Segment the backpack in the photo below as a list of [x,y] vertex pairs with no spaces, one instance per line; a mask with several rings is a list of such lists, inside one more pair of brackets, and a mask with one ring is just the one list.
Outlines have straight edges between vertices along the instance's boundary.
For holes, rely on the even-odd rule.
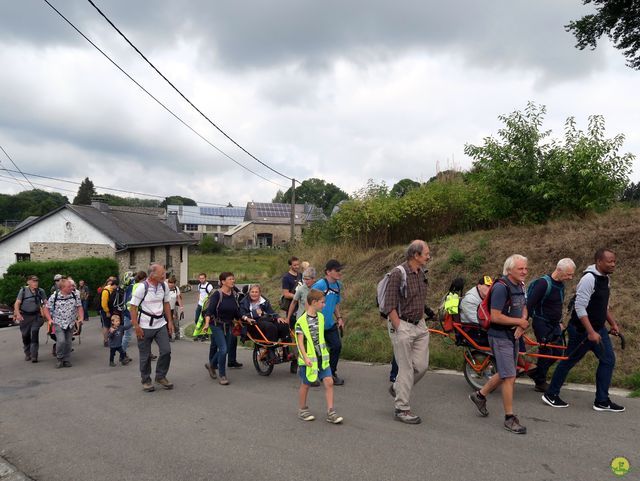
[[[547,283],[547,287],[544,296],[538,304],[540,308],[539,312],[535,311],[537,306],[534,306],[533,312],[528,314],[531,316],[535,315],[544,319],[544,312],[543,310],[545,302],[549,296],[553,287],[552,278],[548,275],[543,275],[530,283],[527,289],[527,298],[531,298],[536,285],[538,284],[538,282],[544,279]],[[561,303],[565,302],[564,301],[564,287],[558,288],[560,292]]]
[[40,294],[41,289],[37,287],[35,295],[30,295],[32,296],[25,297],[25,293],[30,291],[29,286],[23,286],[20,292],[18,297],[22,298],[21,299],[21,307],[20,311],[27,314],[34,314],[40,312],[39,308],[33,312],[24,311],[22,308],[24,301],[28,299],[35,298],[35,302],[37,306],[41,306],[44,300]]
[[[407,298],[407,272],[401,264],[390,271],[386,273],[384,277],[378,282],[376,290],[376,304],[379,309],[380,314],[382,318],[387,319],[389,315],[381,310],[385,307],[387,285],[389,284],[390,277],[394,270],[400,270],[401,274],[400,294],[402,298]],[[398,308],[398,315],[401,315]]]
[[460,295],[456,292],[448,292],[443,299],[437,313],[437,321],[439,321],[442,326],[444,331],[449,332],[453,330],[454,319],[453,314],[450,309],[449,303],[457,303],[456,310],[457,308],[459,314],[459,306],[461,299]]
[[505,281],[501,278],[495,280],[489,291],[478,307],[477,314],[478,319],[480,327],[485,330],[489,329],[491,322],[491,295],[493,290],[495,286],[499,283],[503,285],[507,288],[507,304],[511,303],[511,292],[508,286]]
[[[571,315],[574,310],[576,298],[577,293],[574,293],[572,297],[570,299],[567,306],[567,312]],[[595,278],[596,274],[590,271],[587,271],[583,276],[587,274],[592,274]]]
[[[159,319],[164,317],[164,313],[158,316],[157,316],[145,311],[143,308],[144,303],[149,290],[149,284],[148,280],[143,280],[144,288],[144,293],[139,305],[138,306],[138,321],[142,313],[149,317],[149,326],[152,327],[154,319]],[[166,286],[164,282],[159,283],[162,287],[163,293],[163,298],[166,293]],[[123,298],[124,301],[124,295]]]
[[118,286],[109,293],[108,304],[109,310],[111,313],[118,312],[123,312],[126,308],[126,293],[122,288]]
[[[55,293],[54,300],[52,306],[51,313],[55,312],[55,309],[56,305],[59,295],[59,293],[58,289]],[[72,290],[71,295],[76,303],[78,299],[75,293],[75,291],[73,291]]]

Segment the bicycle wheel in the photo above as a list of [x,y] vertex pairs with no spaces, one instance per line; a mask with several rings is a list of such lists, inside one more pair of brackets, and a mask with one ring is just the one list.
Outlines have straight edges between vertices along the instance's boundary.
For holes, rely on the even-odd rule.
[[256,344],[253,351],[253,364],[259,375],[264,376],[269,376],[272,372],[274,367],[273,363],[269,362],[270,356],[267,348],[263,346]]
[[475,390],[481,389],[486,383],[490,377],[496,373],[495,362],[493,358],[487,353],[475,350],[465,351],[465,358],[463,366],[463,370],[464,376],[469,385]]

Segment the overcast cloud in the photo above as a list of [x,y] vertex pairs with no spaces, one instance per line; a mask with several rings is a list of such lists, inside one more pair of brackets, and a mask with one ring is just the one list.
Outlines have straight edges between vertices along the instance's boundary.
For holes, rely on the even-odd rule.
[[[321,177],[352,193],[370,178],[392,184],[405,176],[424,181],[447,167],[468,168],[472,162],[462,154],[465,142],[478,143],[498,129],[497,115],[523,108],[529,99],[548,106],[547,125],[559,137],[566,116],[575,116],[582,127],[590,114],[603,114],[609,135],[626,134],[624,150],[639,154],[640,101],[635,93],[640,74],[625,67],[622,55],[603,42],[596,51],[579,51],[563,26],[587,11],[580,0],[422,1],[313,2],[296,0],[240,2],[116,1],[95,2],[184,93],[241,144],[272,167],[298,179]],[[178,194],[209,202],[270,201],[278,187],[246,172],[209,146],[149,98],[76,33],[42,1],[0,2],[0,143],[25,171],[77,181],[88,175],[96,184],[162,195]],[[133,51],[85,0],[50,1],[143,85],[214,144],[251,169],[286,187],[288,183],[239,151],[185,104]],[[1,179],[1,192],[18,192],[21,187]],[[75,187],[51,181],[40,182],[69,189]],[[639,180],[638,160],[631,178]]]

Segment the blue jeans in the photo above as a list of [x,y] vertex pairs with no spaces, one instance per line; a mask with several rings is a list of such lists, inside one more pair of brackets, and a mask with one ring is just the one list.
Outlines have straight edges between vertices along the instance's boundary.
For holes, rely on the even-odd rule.
[[337,368],[338,363],[342,345],[338,327],[339,326],[335,325],[330,328],[324,331],[325,339],[326,344],[328,348],[330,356],[330,365],[333,376],[336,376]]
[[211,333],[211,341],[209,353],[209,363],[212,368],[220,370],[219,371],[220,376],[226,376],[226,359],[231,336],[231,325],[219,324],[221,325],[210,325]]
[[122,342],[122,348],[125,354],[126,354],[129,344],[132,338],[132,335],[134,331],[133,327],[126,328],[127,325],[130,325],[131,321],[129,312],[125,311],[123,314],[123,324],[125,325],[125,329]]
[[86,321],[90,320],[89,319],[89,300],[82,300],[81,302],[83,310],[84,316],[83,320]]
[[399,368],[395,358],[395,355],[393,355],[391,363],[391,368],[389,377],[390,381],[390,382],[394,382],[397,377]]
[[570,324],[567,330],[569,337],[566,353],[570,356],[568,360],[560,361],[553,375],[547,394],[554,395],[559,395],[560,390],[570,370],[590,351],[594,353],[599,361],[598,367],[596,373],[596,402],[606,402],[609,398],[609,389],[615,364],[615,354],[606,327],[602,327],[598,332],[601,337],[601,343],[596,344],[588,340],[586,332],[579,332],[574,325]]

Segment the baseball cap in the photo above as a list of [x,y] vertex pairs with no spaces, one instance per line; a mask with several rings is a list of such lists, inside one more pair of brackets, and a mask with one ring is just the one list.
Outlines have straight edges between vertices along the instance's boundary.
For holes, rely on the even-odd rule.
[[325,270],[326,271],[335,270],[340,271],[345,266],[339,262],[339,261],[335,259],[331,259],[326,263]]
[[493,283],[493,281],[491,277],[489,276],[483,276],[478,282],[479,285],[484,285],[491,286]]
[[58,281],[62,279],[63,276],[60,274],[56,274],[54,277],[54,281]]

